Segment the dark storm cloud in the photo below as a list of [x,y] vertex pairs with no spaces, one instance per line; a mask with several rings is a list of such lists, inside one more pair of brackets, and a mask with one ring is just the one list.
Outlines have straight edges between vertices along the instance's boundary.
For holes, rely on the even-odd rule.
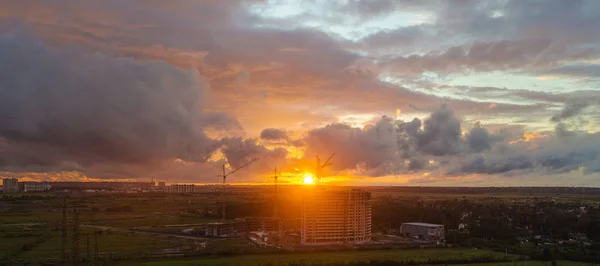
[[479,152],[490,149],[490,138],[488,130],[482,127],[478,121],[471,130],[466,137],[466,140],[472,150],[476,152]]
[[423,132],[419,134],[418,139],[419,148],[425,153],[438,156],[455,154],[461,152],[461,129],[460,120],[455,115],[453,110],[449,107],[443,104],[441,107],[433,112],[430,117],[424,120],[423,127]]
[[313,158],[317,155],[323,156],[327,156],[332,153],[336,153],[335,161],[332,167],[339,170],[348,169],[354,169],[359,165],[363,165],[369,170],[379,168],[387,162],[395,160],[396,154],[395,136],[393,135],[394,127],[393,121],[388,117],[384,117],[375,124],[375,125],[364,130],[341,124],[333,124],[317,129],[310,131],[305,140],[306,146],[306,158]]
[[463,161],[458,169],[451,170],[448,174],[453,175],[458,175],[471,173],[492,174],[499,174],[517,170],[529,169],[534,166],[534,162],[530,157],[525,155],[502,156],[493,155],[486,157],[482,155],[478,155],[473,158]]
[[455,157],[446,174],[449,175],[460,175],[472,173],[491,174],[508,174],[513,171],[535,171],[546,174],[565,174],[574,171],[580,171],[584,174],[596,173],[600,171],[597,165],[600,158],[600,133],[591,134],[583,132],[570,132],[561,136],[551,137],[545,139],[535,140],[535,143],[524,143],[512,144],[508,146],[502,145],[501,148],[496,148],[473,157],[462,159]]
[[428,164],[428,160],[421,158],[414,158],[409,160],[408,169],[410,171],[416,171],[425,169]]
[[590,105],[590,104],[589,100],[585,99],[570,99],[565,102],[563,108],[559,114],[553,116],[551,119],[552,122],[559,122],[565,119],[572,118],[570,117],[576,116],[581,113],[581,111]]
[[[416,118],[410,122],[394,121],[385,116],[375,125],[361,129],[341,124],[334,124],[312,131],[306,139],[308,154],[325,154],[335,152],[339,155],[334,159],[334,167],[338,170],[365,168],[369,175],[384,175],[422,171],[432,171],[438,175],[458,176],[472,173],[509,175],[515,171],[543,171],[549,174],[564,173],[584,167],[584,173],[598,172],[599,168],[594,166],[600,158],[600,134],[591,134],[583,132],[566,131],[547,138],[531,139],[527,141],[513,142],[515,135],[500,131],[491,135],[486,128],[478,123],[462,138],[460,122],[450,107],[443,105],[425,119],[421,128],[421,121]],[[523,134],[521,127],[518,134]],[[433,160],[433,165],[428,160]]]
[[591,134],[583,133],[581,134],[572,135],[550,141],[535,152],[535,157],[540,166],[546,167],[551,173],[563,173],[576,170],[581,169],[586,173],[597,172],[600,170],[597,166],[598,161],[600,158],[600,133]]
[[59,165],[66,160],[85,166],[112,162],[116,164],[146,163],[178,158],[188,161],[203,162],[220,146],[219,142],[206,137],[202,130],[208,126],[224,127],[237,126],[235,119],[217,114],[204,112],[204,96],[207,86],[196,71],[177,68],[162,62],[140,62],[125,58],[114,58],[99,54],[85,54],[74,50],[49,48],[43,43],[17,32],[0,35],[0,136],[6,143],[0,151],[0,158],[3,165]]
[[202,115],[201,123],[207,127],[219,130],[226,130],[224,131],[233,130],[243,130],[242,126],[239,123],[236,118],[226,113],[207,112]]
[[409,159],[408,170],[416,170],[425,168],[428,162],[425,156],[441,156],[455,154],[463,151],[464,142],[461,138],[460,120],[455,116],[453,111],[447,105],[443,105],[425,119],[421,130],[421,121],[416,118],[409,122],[396,121],[386,116],[382,117],[375,125],[361,129],[342,124],[332,124],[319,129],[312,130],[305,140],[308,158],[321,154],[337,153],[334,166],[338,169],[353,169],[361,165],[365,167],[370,171],[385,174],[392,170],[405,169],[404,159]]
[[256,139],[243,139],[239,137],[227,138],[220,140],[223,146],[221,150],[225,156],[229,164],[232,168],[236,168],[255,158],[260,158],[260,161],[256,163],[261,170],[271,169],[272,164],[281,166],[283,163],[287,154],[286,150],[282,148],[277,148],[273,150],[268,149],[262,145],[258,144],[257,143]]
[[287,140],[288,138],[287,134],[284,130],[280,129],[271,128],[267,128],[262,131],[260,135],[260,138],[266,140]]
[[420,130],[422,125],[421,120],[417,118],[415,118],[410,122],[399,122],[397,126],[400,131],[404,131],[405,132],[410,136],[417,136],[417,134]]

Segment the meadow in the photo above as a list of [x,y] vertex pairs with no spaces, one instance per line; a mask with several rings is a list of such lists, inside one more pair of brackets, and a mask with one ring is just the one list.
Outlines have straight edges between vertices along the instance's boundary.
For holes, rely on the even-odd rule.
[[[172,233],[188,228],[199,227],[206,223],[220,220],[220,198],[217,193],[207,192],[194,195],[177,195],[158,193],[124,194],[110,193],[73,193],[66,195],[48,193],[0,195],[0,265],[59,265],[62,252],[61,228],[64,195],[66,199],[69,225],[74,223],[74,209],[77,209],[79,220],[79,257],[84,261],[95,256],[94,234],[98,234],[98,265],[313,265],[354,265],[359,262],[368,265],[384,265],[375,263],[393,263],[387,265],[426,265],[430,264],[475,265],[551,265],[549,261],[533,261],[522,255],[514,255],[486,250],[483,246],[477,248],[441,248],[366,250],[341,249],[337,251],[280,251],[272,249],[262,249],[252,245],[243,237],[235,239],[216,239],[132,231],[131,227],[141,227]],[[374,189],[373,194],[374,224],[383,224],[373,229],[378,236],[386,233],[376,231],[389,225],[378,220],[399,221],[396,217],[388,217],[382,214],[400,214],[407,220],[411,214],[432,221],[440,216],[439,204],[458,204],[467,199],[474,204],[482,204],[484,210],[492,206],[531,204],[541,201],[572,202],[591,202],[596,205],[599,201],[597,194],[583,195],[568,193],[520,193],[512,191],[502,192],[477,193],[396,191]],[[254,187],[249,189],[232,189],[228,201],[228,218],[243,217],[250,215],[271,216],[272,187]],[[291,219],[298,217],[298,195],[291,189],[289,193],[282,193],[281,205],[289,207],[280,209],[280,214]],[[72,252],[72,232],[70,228],[66,251],[67,255]],[[585,265],[589,264],[555,260],[555,265]],[[398,210],[388,207],[405,206]],[[425,204],[421,202],[436,202],[436,204]],[[445,224],[452,225],[447,219]]]

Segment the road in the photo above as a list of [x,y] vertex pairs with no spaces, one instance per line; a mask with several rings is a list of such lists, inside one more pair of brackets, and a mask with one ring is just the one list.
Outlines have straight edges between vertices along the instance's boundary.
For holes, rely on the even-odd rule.
[[205,240],[207,238],[192,236],[187,236],[183,235],[171,234],[167,232],[162,233],[160,232],[151,232],[135,230],[116,227],[107,226],[95,225],[79,225],[82,227],[93,228],[101,230],[111,230],[111,231],[127,233],[134,232],[142,234],[153,235],[160,235],[164,236],[166,235],[175,237],[183,239],[196,240],[204,239]]

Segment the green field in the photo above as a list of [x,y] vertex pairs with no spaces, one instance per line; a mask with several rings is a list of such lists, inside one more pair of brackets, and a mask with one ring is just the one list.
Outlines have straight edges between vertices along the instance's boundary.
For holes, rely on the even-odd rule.
[[365,262],[372,260],[387,260],[401,262],[426,263],[431,260],[451,262],[479,258],[487,258],[493,261],[511,261],[519,258],[518,256],[490,251],[467,249],[443,249],[425,248],[427,249],[403,250],[380,250],[358,251],[326,252],[282,254],[258,255],[250,255],[221,258],[212,258],[187,260],[183,259],[179,260],[169,260],[140,262],[135,264],[131,263],[121,264],[125,265],[164,266],[170,265],[179,266],[200,265],[206,266],[229,265],[289,265],[293,264],[308,265],[323,265],[329,263]]
[[[73,209],[78,208],[79,239],[79,258],[87,258],[88,236],[98,232],[98,259],[106,265],[298,265],[336,265],[354,262],[387,262],[412,265],[433,265],[437,264],[466,265],[552,265],[548,262],[526,260],[526,256],[540,258],[531,255],[541,254],[541,248],[532,244],[519,246],[511,251],[524,255],[510,255],[484,250],[490,246],[467,245],[480,250],[465,248],[459,249],[439,248],[374,250],[346,250],[334,252],[299,250],[294,252],[278,253],[277,249],[260,249],[243,237],[231,239],[215,239],[147,232],[133,232],[130,227],[144,227],[159,231],[174,232],[184,229],[201,227],[205,222],[220,221],[218,197],[209,193],[194,195],[176,195],[152,193],[146,194],[97,194],[75,193],[67,197],[68,224],[73,224]],[[44,194],[20,194],[0,197],[0,265],[8,261],[46,263],[56,263],[61,256],[62,248],[61,228],[63,205],[62,195]],[[531,206],[537,202],[600,202],[598,195],[581,195],[538,193],[476,193],[463,195],[455,193],[424,193],[385,191],[373,192],[375,202],[382,202],[391,196],[401,203],[422,201],[457,202],[467,199],[484,207],[507,203]],[[234,197],[230,197],[228,204],[231,208],[228,214],[246,218],[250,214],[266,217],[270,215],[270,193],[251,193],[241,190]],[[298,216],[298,208],[285,208],[279,213],[292,219]],[[288,206],[296,206],[297,194],[286,193]],[[66,252],[72,252],[73,232],[71,227]],[[590,265],[559,260],[558,265]],[[386,234],[379,232],[373,232],[375,241]],[[90,249],[94,252],[93,238],[90,237]],[[409,210],[413,205],[400,205]]]
[[[553,262],[547,261],[517,261],[515,262],[506,262],[486,263],[464,264],[454,264],[454,266],[551,266]],[[555,265],[562,266],[586,266],[591,265],[588,263],[568,261],[557,261]]]

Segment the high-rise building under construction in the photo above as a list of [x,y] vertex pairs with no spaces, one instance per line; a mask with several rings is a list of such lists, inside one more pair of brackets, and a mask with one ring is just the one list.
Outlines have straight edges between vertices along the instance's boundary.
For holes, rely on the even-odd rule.
[[339,189],[323,187],[312,187],[305,190],[303,197],[301,223],[301,242],[305,245],[342,244],[348,244],[363,243],[369,241],[371,237],[371,193],[360,189]]

